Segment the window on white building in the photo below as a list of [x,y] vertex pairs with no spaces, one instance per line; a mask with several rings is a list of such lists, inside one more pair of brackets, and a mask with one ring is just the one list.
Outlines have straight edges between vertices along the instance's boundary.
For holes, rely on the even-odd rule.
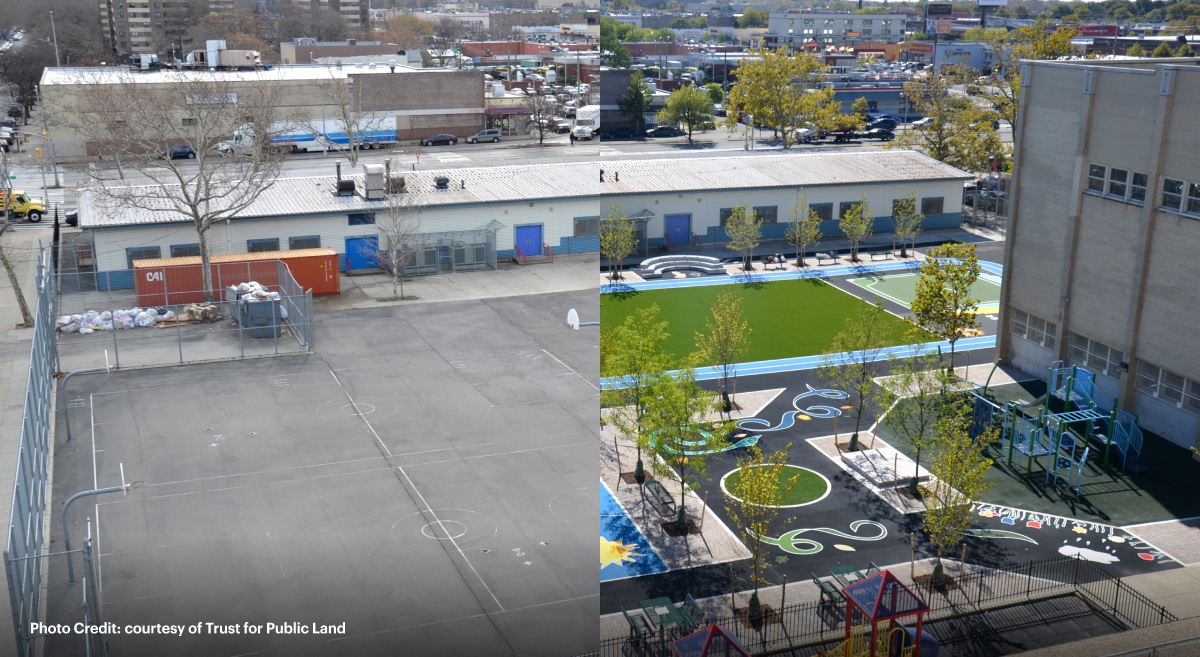
[[1181,209],[1182,195],[1184,183],[1180,180],[1164,179],[1161,206],[1162,209],[1173,210],[1177,212]]
[[1106,167],[1094,164],[1089,166],[1087,190],[1099,194],[1103,193],[1107,171]]
[[1115,378],[1119,375],[1119,363],[1123,361],[1125,357],[1123,352],[1093,340],[1072,332],[1069,336],[1069,344],[1068,359],[1071,364]]
[[1057,325],[1053,323],[1031,315],[1017,309],[1013,309],[1011,324],[1011,333],[1016,336],[1051,350],[1055,349]]
[[1163,401],[1170,403],[1191,413],[1200,414],[1200,384],[1175,373],[1143,361],[1138,366],[1136,382],[1136,388],[1140,391],[1151,395]]

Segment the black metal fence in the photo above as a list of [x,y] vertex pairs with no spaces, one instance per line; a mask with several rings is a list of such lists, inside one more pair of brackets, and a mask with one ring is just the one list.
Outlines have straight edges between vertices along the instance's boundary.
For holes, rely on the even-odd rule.
[[[1026,563],[1012,570],[987,570],[953,577],[949,586],[915,588],[929,606],[933,617],[942,618],[978,613],[983,610],[1068,595],[1076,595],[1100,612],[1105,613],[1130,628],[1148,627],[1178,620],[1175,616],[1093,563],[1073,558],[1058,558]],[[746,649],[756,654],[818,645],[835,640],[845,632],[845,606],[810,601],[788,606],[773,613],[763,622],[752,625],[727,613],[706,619],[736,635]],[[667,634],[644,640],[625,637],[603,639],[598,657],[655,657],[672,655],[671,642],[679,637]]]

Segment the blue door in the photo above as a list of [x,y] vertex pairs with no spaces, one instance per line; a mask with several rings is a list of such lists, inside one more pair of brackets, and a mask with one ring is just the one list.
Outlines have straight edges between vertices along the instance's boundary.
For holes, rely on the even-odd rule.
[[515,226],[515,245],[520,247],[521,251],[527,256],[541,255],[543,242],[541,225]]
[[689,244],[691,239],[691,232],[690,228],[691,214],[683,214],[669,215],[664,215],[664,238],[666,246],[670,247]]
[[345,247],[347,271],[363,269],[375,269],[379,267],[378,236],[364,236],[360,237],[345,237]]

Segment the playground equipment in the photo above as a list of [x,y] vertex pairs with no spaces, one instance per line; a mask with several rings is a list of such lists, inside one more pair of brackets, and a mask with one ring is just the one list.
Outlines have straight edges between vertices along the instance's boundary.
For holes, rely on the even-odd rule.
[[[929,606],[888,571],[884,571],[845,587],[842,592],[846,600],[846,640],[825,654],[829,657],[938,657],[937,642],[923,638],[923,620]],[[897,623],[897,619],[913,616],[918,616],[915,632]]]
[[[1046,456],[1045,484],[1057,483],[1061,479],[1080,496],[1083,470],[1090,455],[1089,440],[1095,440],[1104,446],[1104,464],[1108,465],[1113,450],[1122,458],[1122,470],[1136,466],[1143,444],[1142,434],[1136,423],[1137,417],[1116,407],[1115,400],[1110,409],[1105,408],[1103,398],[1096,395],[1095,374],[1077,366],[1066,367],[1060,360],[1049,367],[1047,399],[1035,416],[1028,415],[1015,402],[1007,405],[1004,409],[974,392],[974,417],[971,429],[972,438],[978,437],[989,427],[1000,426],[1001,456],[1013,470],[1023,465],[1026,474],[1032,474],[1036,460]],[[1062,400],[1062,411],[1051,413],[1050,398]],[[1069,430],[1069,424],[1086,423],[1082,436]]]
[[750,653],[739,643],[736,637],[727,632],[718,625],[712,624],[693,633],[677,640],[672,643],[673,654],[677,657],[749,657]]

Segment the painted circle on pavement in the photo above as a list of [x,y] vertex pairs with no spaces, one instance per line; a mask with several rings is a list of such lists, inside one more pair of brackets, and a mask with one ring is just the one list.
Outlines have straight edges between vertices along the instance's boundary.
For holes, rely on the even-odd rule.
[[[825,499],[830,493],[832,489],[830,481],[823,475],[813,470],[795,465],[785,464],[785,475],[797,479],[796,487],[813,487],[813,491],[802,496],[802,500],[790,504],[778,505],[779,508],[797,508],[817,503]],[[725,474],[720,481],[720,486],[724,494],[736,500],[741,501],[737,496],[732,493],[727,480],[732,476],[740,472],[742,468],[737,468]]]

